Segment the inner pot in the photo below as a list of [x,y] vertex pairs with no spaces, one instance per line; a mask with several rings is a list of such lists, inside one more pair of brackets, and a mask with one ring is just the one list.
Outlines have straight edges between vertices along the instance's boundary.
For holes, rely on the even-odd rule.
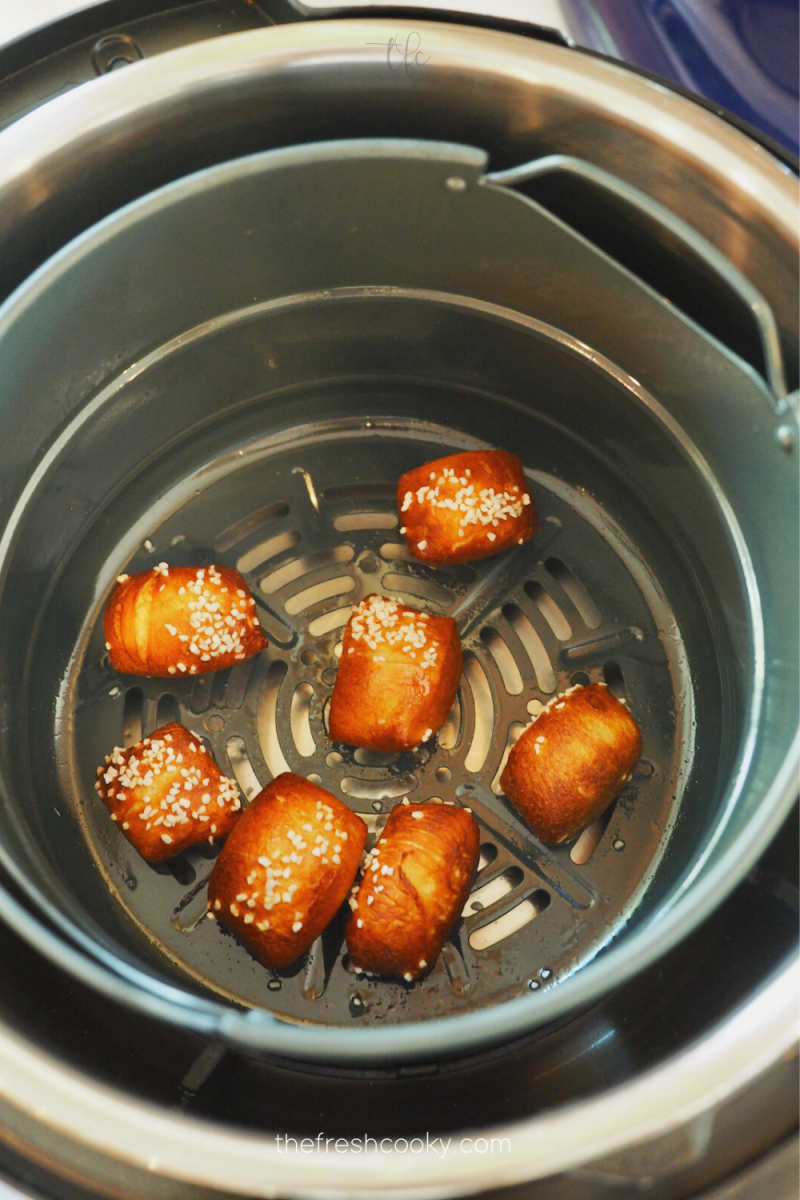
[[[532,200],[486,177],[484,155],[467,147],[372,140],[256,154],[179,181],[109,217],[48,262],[4,306],[0,335],[9,518],[1,548],[2,864],[61,933],[74,971],[101,964],[96,982],[127,1001],[251,1046],[299,1056],[361,1059],[432,1054],[507,1036],[565,1016],[661,954],[717,904],[755,860],[793,802],[786,759],[796,724],[796,622],[790,557],[796,554],[794,469],[775,438],[776,404],[757,372]],[[248,799],[286,768],[314,778],[363,815],[374,837],[401,798],[469,804],[482,827],[481,870],[464,912],[432,974],[418,986],[358,978],[349,970],[340,918],[292,970],[268,973],[204,915],[211,847],[155,868],[138,859],[93,792],[94,770],[106,753],[177,717],[203,738]],[[457,618],[465,650],[465,673],[453,713],[437,738],[409,755],[378,756],[331,743],[325,713],[350,606],[373,590]],[[644,733],[644,755],[631,783],[600,821],[573,846],[545,849],[514,814],[497,783],[505,754],[526,723],[557,690],[600,679],[628,702]],[[171,564],[222,562],[246,574],[271,646],[260,657],[230,671],[180,682],[117,676],[105,660],[101,615],[116,574]],[[512,448],[522,458],[542,521],[534,541],[506,556],[459,568],[426,568],[407,557],[392,496],[400,473],[443,453],[490,445]]]

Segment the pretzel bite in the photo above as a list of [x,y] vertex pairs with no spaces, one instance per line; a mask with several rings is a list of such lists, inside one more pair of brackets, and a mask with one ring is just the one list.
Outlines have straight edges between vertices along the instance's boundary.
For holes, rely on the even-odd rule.
[[347,944],[354,967],[363,971],[398,977],[410,982],[431,970],[451,929],[462,910],[477,872],[480,846],[479,826],[468,809],[440,804],[410,804],[406,801],[392,810],[379,841],[365,859],[362,882],[350,904],[352,910],[347,929]]
[[525,478],[521,462],[515,455],[503,450],[461,452],[433,461],[403,475],[398,483],[398,505],[409,552],[418,559],[433,564],[468,562],[496,554],[528,540],[538,529],[537,515]]
[[205,567],[172,567],[160,562],[153,570],[130,576],[120,575],[106,609],[104,620],[105,639],[112,668],[123,673],[149,676],[192,675],[222,670],[259,653],[268,643],[259,625],[253,599],[242,576],[234,569],[212,565]]
[[271,969],[285,968],[299,958],[334,917],[346,897],[357,871],[367,834],[366,824],[333,795],[303,778],[288,772],[279,775],[250,803],[219,856],[208,884],[209,909],[263,965]]
[[354,608],[344,634],[342,655],[330,704],[329,731],[333,740],[367,748],[391,751],[408,750],[427,740],[442,727],[451,709],[462,672],[462,650],[454,619],[429,614],[373,594]]
[[638,726],[626,707],[614,697],[604,683],[572,687],[562,695],[554,697],[512,748],[501,778],[503,791],[540,840],[550,845],[572,840],[604,811],[628,781],[643,748]]
[[200,842],[212,843],[224,839],[240,815],[241,803],[236,784],[223,775],[200,739],[181,724],[172,722],[128,749],[116,748],[97,771],[96,788],[126,837],[145,860],[152,863],[169,858]]

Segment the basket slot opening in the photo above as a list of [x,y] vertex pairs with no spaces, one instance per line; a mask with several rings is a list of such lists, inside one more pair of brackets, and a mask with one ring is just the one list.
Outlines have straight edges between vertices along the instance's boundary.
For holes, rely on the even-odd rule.
[[491,627],[486,627],[480,632],[481,639],[491,655],[500,673],[506,692],[510,695],[519,695],[523,689],[523,680],[516,662],[510,649],[498,631]]
[[290,722],[293,739],[298,752],[303,757],[311,757],[316,751],[316,744],[310,726],[310,705],[314,695],[314,690],[309,682],[300,682],[293,692],[290,713]]
[[408,550],[407,546],[403,543],[386,542],[380,548],[380,554],[385,560],[392,561],[399,561],[412,562],[416,561]]
[[568,639],[572,633],[571,627],[566,617],[545,588],[537,581],[530,580],[525,583],[524,589],[528,597],[532,600],[547,622],[556,638],[562,642]]
[[408,794],[417,787],[418,782],[415,776],[411,774],[405,774],[391,779],[383,780],[366,780],[350,776],[346,776],[340,780],[340,788],[343,793],[355,799],[374,801],[397,799]]
[[590,859],[601,839],[604,831],[604,825],[600,820],[596,820],[581,833],[570,850],[570,860],[577,865],[585,865]]
[[429,580],[420,579],[411,575],[396,573],[387,573],[382,580],[383,586],[388,590],[406,594],[413,598],[419,597],[441,607],[449,607],[453,601],[453,593],[447,589]]
[[253,769],[244,739],[237,735],[229,738],[226,743],[226,750],[231,769],[238,785],[248,800],[252,800],[262,789],[261,785]]
[[284,607],[288,615],[296,615],[327,599],[345,594],[353,590],[356,585],[355,581],[351,576],[347,575],[323,581],[303,590],[286,600]]
[[178,702],[175,696],[170,693],[164,693],[158,700],[156,714],[156,727],[160,729],[165,725],[180,720],[180,711]]
[[498,854],[498,847],[493,843],[482,843],[480,847],[480,853],[478,867],[478,874],[493,863],[497,858]]
[[167,866],[170,873],[177,882],[183,886],[189,886],[195,882],[196,876],[196,871],[190,862],[183,855],[179,855],[168,861]]
[[236,565],[237,570],[245,574],[259,567],[265,562],[296,546],[301,541],[301,534],[296,530],[289,530],[268,539],[258,544],[238,559]]
[[505,897],[523,882],[524,874],[520,867],[512,866],[478,888],[470,894],[462,911],[462,916],[469,917],[489,907]]
[[308,631],[314,636],[321,636],[346,625],[352,613],[352,606],[348,605],[323,614],[309,622]]
[[357,512],[348,514],[341,514],[334,519],[334,528],[342,532],[369,529],[394,529],[398,522],[397,514],[377,512]]
[[289,514],[289,505],[283,501],[276,501],[239,520],[220,533],[214,540],[214,548],[223,553],[266,525],[284,517]]
[[505,749],[497,770],[491,785],[492,792],[497,795],[502,795],[501,777],[507,763],[510,752],[513,747],[527,727],[523,722],[516,721],[511,723],[509,727]]
[[142,689],[136,686],[128,689],[125,696],[123,708],[123,722],[122,737],[123,745],[126,749],[142,740],[143,732],[143,717],[144,695]]
[[259,741],[266,765],[273,777],[290,770],[282,751],[279,739],[277,725],[277,707],[279,694],[288,670],[286,662],[276,659],[270,664],[258,702],[257,723]]
[[545,564],[546,568],[572,602],[581,619],[587,627],[592,629],[596,628],[601,624],[602,618],[600,612],[584,586],[567,565],[557,558],[552,557],[547,559]]
[[623,674],[619,664],[613,661],[609,661],[603,665],[603,678],[608,688],[617,699],[623,701],[627,702],[627,693]]
[[477,773],[482,769],[491,747],[494,724],[494,708],[491,690],[484,670],[474,654],[468,652],[464,658],[464,677],[472,693],[474,713],[474,729],[471,743],[464,762],[465,768],[472,773]]
[[517,932],[547,909],[550,903],[550,894],[543,889],[537,889],[532,895],[488,924],[473,931],[469,937],[469,944],[475,950],[486,949]]
[[367,767],[386,767],[394,765],[400,758],[399,752],[387,752],[363,748],[357,748],[354,753],[353,758],[359,765]]
[[239,710],[243,705],[256,660],[252,658],[243,662],[235,664],[230,671],[224,695],[224,707],[231,710]]
[[207,710],[210,706],[214,679],[214,673],[208,673],[197,677],[193,681],[189,704],[192,712],[199,715]]
[[263,594],[270,595],[312,571],[327,566],[349,562],[354,556],[353,547],[342,545],[310,553],[305,556],[292,560],[273,571],[261,579],[259,586]]
[[461,731],[462,711],[460,689],[456,696],[450,712],[437,737],[438,744],[441,749],[452,751],[458,743]]
[[548,654],[540,637],[529,619],[516,604],[508,604],[503,607],[503,614],[516,634],[529,658],[535,674],[539,690],[546,694],[556,691],[557,681]]

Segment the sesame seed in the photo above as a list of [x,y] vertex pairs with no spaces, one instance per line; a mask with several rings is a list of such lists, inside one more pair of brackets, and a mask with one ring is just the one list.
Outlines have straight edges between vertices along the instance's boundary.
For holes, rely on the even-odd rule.
[[410,972],[406,972],[403,976],[404,980],[408,981],[406,982],[411,982],[413,978],[412,974]]
[[300,931],[303,927],[302,921],[295,921],[292,926],[292,932],[296,933]]
[[415,811],[410,815],[415,819],[423,819],[424,813],[420,811]]

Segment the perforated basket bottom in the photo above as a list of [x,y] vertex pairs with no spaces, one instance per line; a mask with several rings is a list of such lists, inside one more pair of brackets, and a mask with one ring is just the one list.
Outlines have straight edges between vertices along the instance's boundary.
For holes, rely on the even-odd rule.
[[[115,675],[104,656],[101,605],[91,616],[63,694],[79,698],[59,735],[67,795],[97,864],[127,915],[171,961],[170,972],[247,1006],[262,1006],[291,1019],[331,1024],[396,1021],[451,1013],[560,984],[616,934],[640,898],[668,839],[679,799],[684,746],[676,712],[677,642],[658,637],[669,615],[657,583],[592,500],[554,476],[527,471],[542,525],[533,541],[508,554],[471,565],[432,569],[409,559],[400,533],[393,498],[400,473],[431,458],[480,443],[423,422],[376,420],[344,420],[271,437],[225,454],[203,468],[203,486],[187,487],[164,519],[164,498],[136,527],[151,530],[131,559],[113,566],[133,573],[164,559],[175,565],[215,561],[237,566],[249,581],[271,644],[261,656],[222,673],[191,679],[144,679]],[[311,778],[344,800],[369,825],[371,845],[393,805],[409,794],[416,801],[454,800],[471,808],[482,827],[481,869],[468,903],[431,975],[414,985],[355,975],[346,957],[344,910],[299,964],[279,974],[265,970],[205,913],[206,885],[216,851],[202,846],[158,867],[147,866],[126,842],[93,791],[94,769],[114,744],[129,745],[168,720],[179,719],[202,738],[250,799],[275,775],[287,769]],[[353,604],[372,591],[457,617],[466,663],[457,701],[443,730],[415,752],[389,755],[334,744],[326,733],[326,710],[337,668],[342,630]],[[626,697],[642,730],[645,750],[634,777],[614,805],[574,845],[553,850],[542,846],[510,808],[497,783],[509,748],[542,704],[572,683],[604,680],[616,695]]]

